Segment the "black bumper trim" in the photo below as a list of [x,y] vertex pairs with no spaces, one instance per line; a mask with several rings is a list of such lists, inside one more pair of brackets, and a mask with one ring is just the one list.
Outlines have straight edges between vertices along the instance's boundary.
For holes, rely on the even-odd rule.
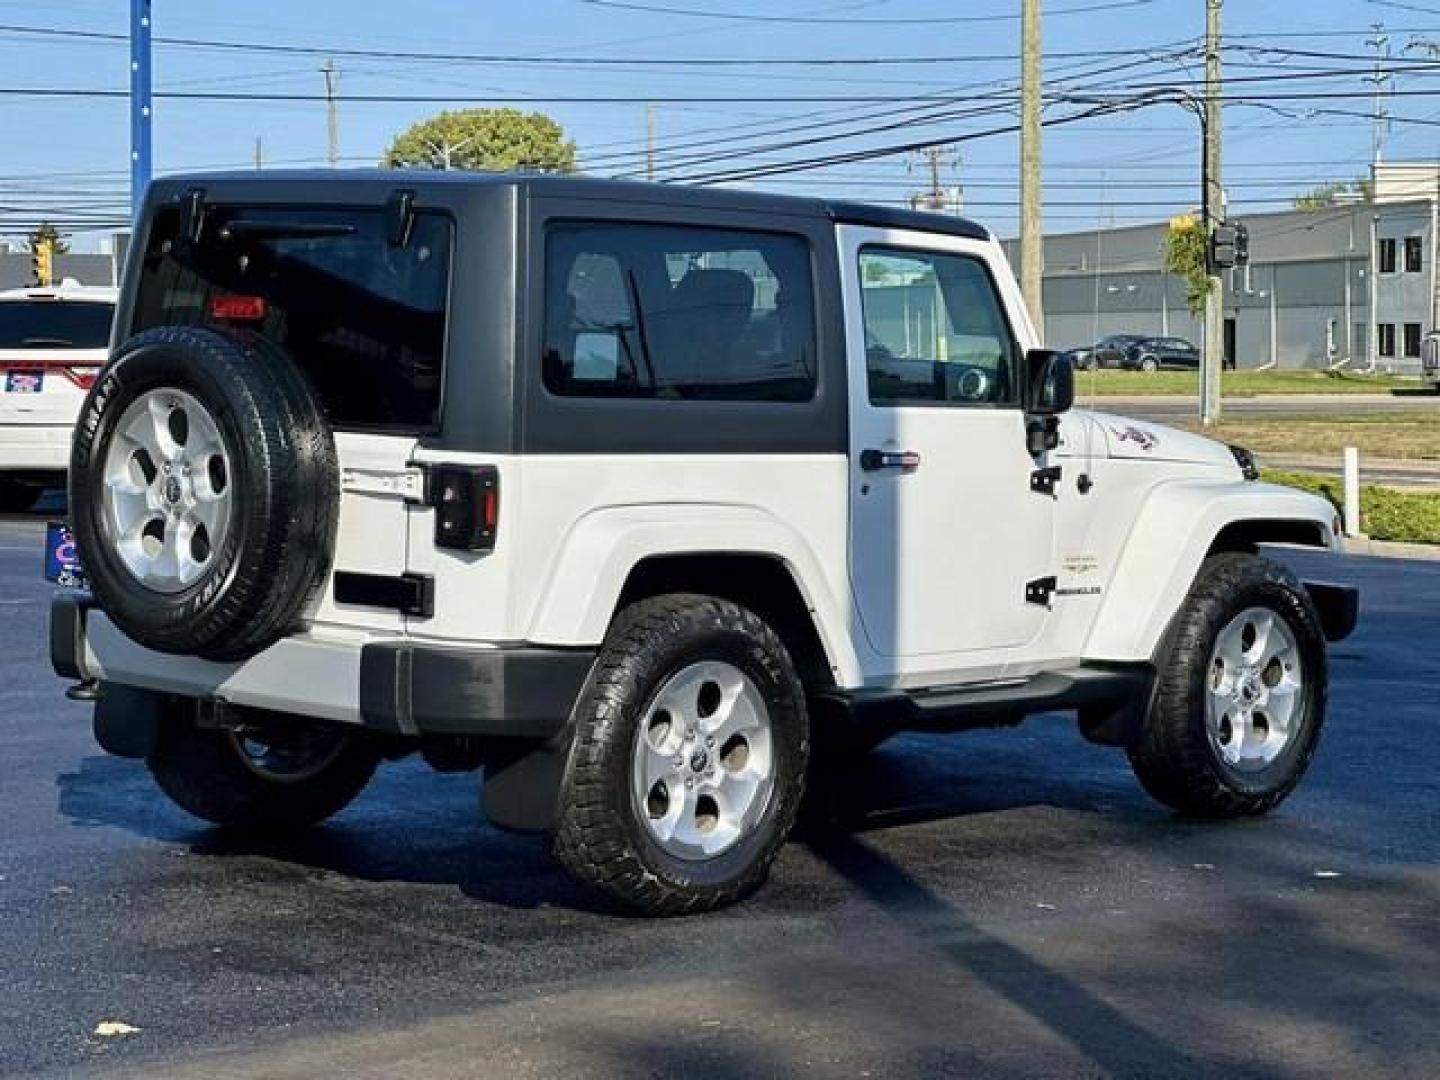
[[595,649],[567,649],[526,646],[478,650],[391,643],[367,645],[362,650],[360,674],[360,711],[366,727],[402,735],[450,735],[549,738],[562,731],[596,655]]
[[1331,642],[1343,641],[1350,636],[1358,622],[1359,610],[1359,590],[1355,587],[1329,583],[1305,581],[1304,586],[1317,610],[1326,639]]
[[60,678],[83,680],[89,676],[84,669],[85,647],[85,615],[95,602],[89,592],[77,590],[60,590],[52,596],[49,630],[49,642],[52,668]]

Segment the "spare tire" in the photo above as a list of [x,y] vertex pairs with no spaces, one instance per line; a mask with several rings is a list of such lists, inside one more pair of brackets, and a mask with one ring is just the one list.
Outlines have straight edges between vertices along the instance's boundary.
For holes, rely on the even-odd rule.
[[228,661],[248,658],[298,627],[304,608],[329,574],[338,511],[339,477],[333,436],[304,374],[279,350],[262,339],[191,327],[162,327],[141,332],[118,349],[87,396],[73,442],[69,494],[75,539],[99,608],[132,640],[153,649]]

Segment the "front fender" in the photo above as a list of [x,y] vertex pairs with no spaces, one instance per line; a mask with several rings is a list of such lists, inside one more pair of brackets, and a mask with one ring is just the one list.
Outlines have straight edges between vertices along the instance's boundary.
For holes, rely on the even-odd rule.
[[1141,661],[1152,659],[1161,638],[1221,532],[1232,526],[1246,525],[1247,538],[1256,541],[1293,541],[1295,525],[1313,526],[1316,540],[1332,550],[1338,546],[1335,509],[1325,500],[1291,488],[1253,482],[1191,478],[1167,482],[1157,487],[1144,503],[1124,545],[1104,603],[1089,636],[1084,655],[1088,660]]
[[811,612],[822,644],[840,685],[859,685],[860,665],[851,643],[848,609],[828,582],[818,556],[800,533],[760,508],[739,505],[686,503],[603,508],[579,518],[563,542],[526,639],[539,644],[593,646],[602,642],[631,570],[648,557],[696,554],[762,555],[780,560],[791,575]]

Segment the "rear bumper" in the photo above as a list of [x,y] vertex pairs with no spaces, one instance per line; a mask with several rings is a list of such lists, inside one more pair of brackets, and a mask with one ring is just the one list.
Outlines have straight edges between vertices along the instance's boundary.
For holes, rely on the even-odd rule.
[[50,634],[52,666],[62,678],[92,680],[182,696],[357,724],[388,734],[548,738],[562,731],[596,654],[594,649],[562,649],[525,645],[453,648],[351,634],[314,633],[285,639],[245,662],[221,663],[158,652],[139,646],[119,631],[102,612],[95,610],[87,592],[59,592],[52,602]]
[[71,425],[9,424],[0,421],[0,476],[7,472],[18,471],[56,473],[63,473],[68,469],[73,429]]

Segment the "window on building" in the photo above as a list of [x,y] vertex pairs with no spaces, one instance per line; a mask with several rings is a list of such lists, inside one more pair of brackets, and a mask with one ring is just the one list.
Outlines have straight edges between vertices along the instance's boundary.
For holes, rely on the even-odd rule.
[[1407,237],[1405,241],[1405,273],[1421,273],[1423,268],[1423,239],[1419,237]]
[[1391,237],[1379,240],[1379,273],[1384,274],[1394,274],[1397,270],[1397,241]]
[[1408,359],[1417,359],[1421,358],[1422,326],[1418,323],[1405,323],[1404,328],[1404,357]]
[[798,402],[811,400],[816,390],[816,334],[809,244],[791,235],[640,224],[569,223],[553,226],[548,234],[544,379],[551,392],[571,396]]
[[1396,328],[1394,324],[1378,324],[1378,335],[1379,356],[1383,358],[1394,358],[1396,354]]

